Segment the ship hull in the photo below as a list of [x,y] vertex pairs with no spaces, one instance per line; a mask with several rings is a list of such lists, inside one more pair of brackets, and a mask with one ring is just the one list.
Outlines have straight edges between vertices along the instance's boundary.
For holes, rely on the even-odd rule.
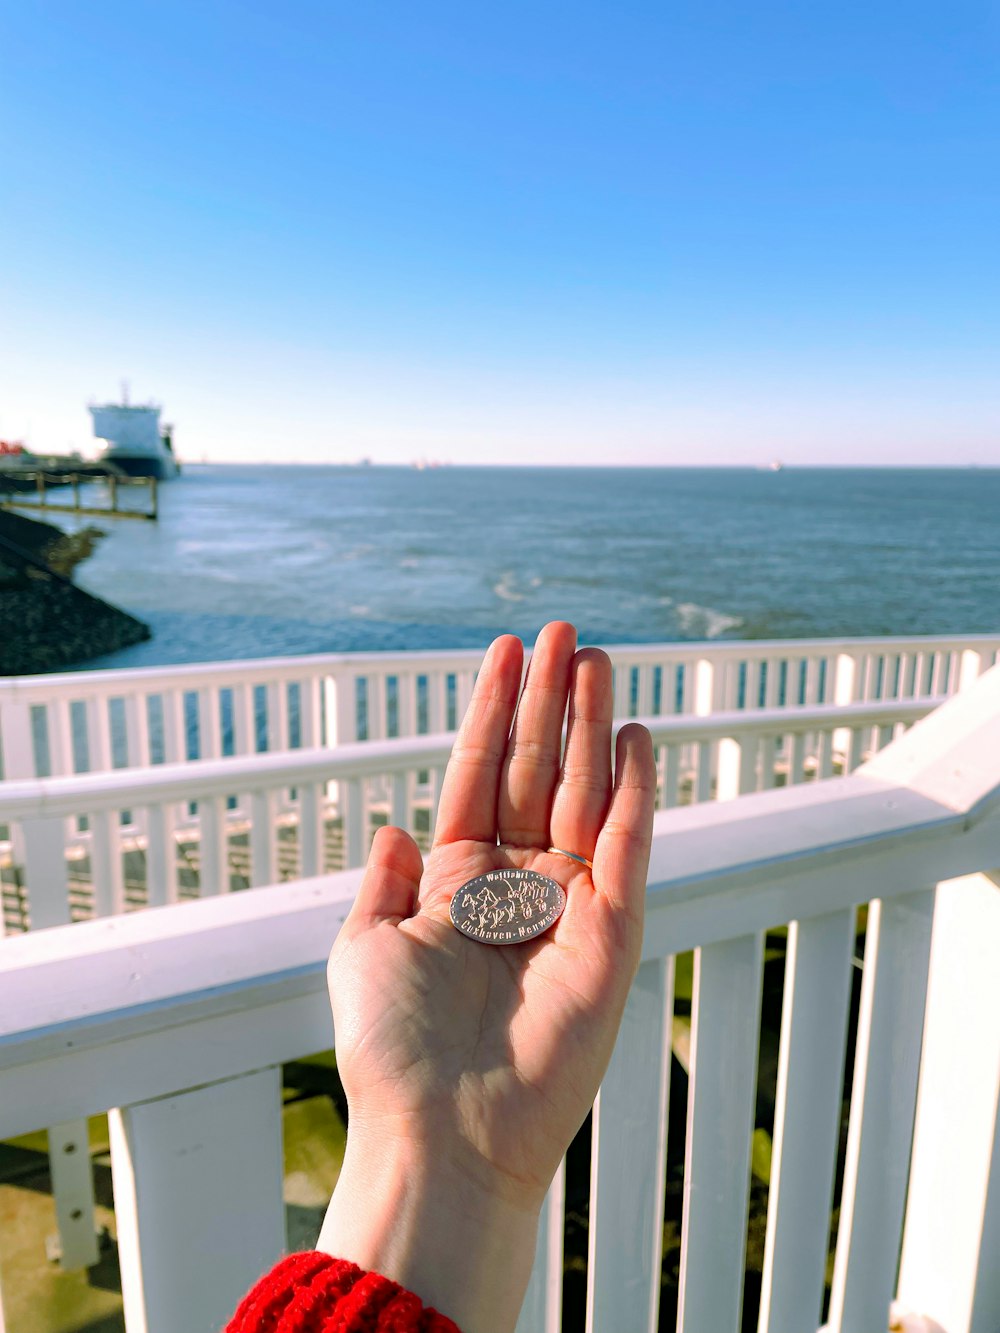
[[168,456],[161,457],[123,454],[107,452],[103,457],[103,461],[115,469],[133,477],[152,477],[162,481],[178,477],[180,469],[174,459]]

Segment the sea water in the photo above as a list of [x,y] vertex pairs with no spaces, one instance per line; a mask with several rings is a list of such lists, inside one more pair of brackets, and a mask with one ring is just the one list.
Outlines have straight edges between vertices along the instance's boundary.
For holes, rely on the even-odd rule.
[[161,486],[159,523],[108,521],[98,552],[76,570],[79,585],[146,620],[154,632],[149,642],[81,666],[136,666],[319,652],[484,646],[497,632],[512,631],[530,640],[548,618],[571,619],[588,642],[994,633],[1000,630],[1000,469],[671,469],[427,468],[203,465],[186,467],[180,479]]

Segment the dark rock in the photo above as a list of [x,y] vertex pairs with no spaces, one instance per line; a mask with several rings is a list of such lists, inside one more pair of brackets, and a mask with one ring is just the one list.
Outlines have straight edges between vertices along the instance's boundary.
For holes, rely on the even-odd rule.
[[0,510],[0,676],[42,673],[118,650],[152,637],[148,625],[78,588],[67,577],[77,563],[88,555],[103,533],[93,528],[69,535],[57,527]]

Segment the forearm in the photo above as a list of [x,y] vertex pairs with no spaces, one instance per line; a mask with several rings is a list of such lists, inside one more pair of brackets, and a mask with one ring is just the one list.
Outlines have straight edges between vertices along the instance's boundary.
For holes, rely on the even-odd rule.
[[349,1139],[342,1173],[325,1218],[317,1248],[395,1280],[456,1322],[464,1333],[513,1333],[533,1263],[539,1210],[505,1200],[420,1150],[404,1145],[371,1144]]

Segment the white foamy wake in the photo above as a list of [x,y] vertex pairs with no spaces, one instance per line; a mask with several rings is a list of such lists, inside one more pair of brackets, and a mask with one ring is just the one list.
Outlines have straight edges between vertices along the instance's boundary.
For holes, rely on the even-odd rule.
[[678,603],[675,608],[679,627],[682,633],[696,637],[710,639],[742,624],[742,619],[711,608],[692,603]]
[[[502,571],[498,581],[493,586],[493,592],[499,598],[506,601],[517,602],[524,600],[526,593],[519,590],[517,586],[517,574],[512,570]],[[529,581],[529,587],[537,587],[541,584],[541,579],[533,579]]]

